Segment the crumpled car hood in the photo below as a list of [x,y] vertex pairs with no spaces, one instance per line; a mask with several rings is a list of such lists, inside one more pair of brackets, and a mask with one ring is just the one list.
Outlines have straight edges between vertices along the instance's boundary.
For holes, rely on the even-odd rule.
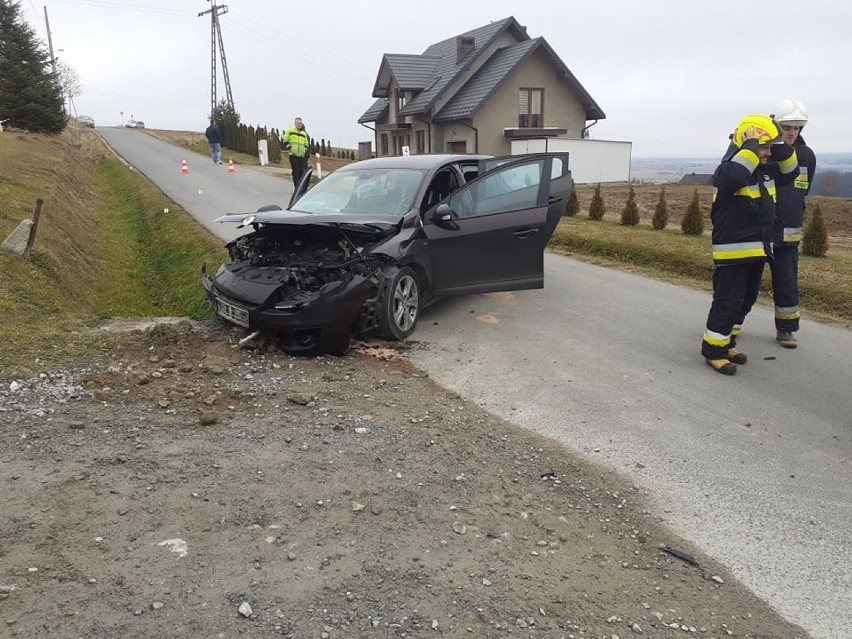
[[366,216],[356,216],[343,214],[335,215],[319,215],[303,213],[296,211],[275,210],[249,213],[226,214],[215,219],[214,222],[227,223],[235,223],[242,226],[253,224],[270,225],[312,226],[318,229],[326,229],[330,227],[343,228],[349,231],[371,234],[380,237],[388,235],[398,230],[401,224],[401,219],[378,215]]

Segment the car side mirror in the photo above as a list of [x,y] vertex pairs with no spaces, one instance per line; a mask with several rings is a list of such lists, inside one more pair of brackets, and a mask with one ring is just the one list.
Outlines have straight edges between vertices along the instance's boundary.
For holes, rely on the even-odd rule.
[[453,222],[453,213],[451,207],[446,203],[442,203],[434,209],[431,215],[431,220],[438,225],[445,225]]

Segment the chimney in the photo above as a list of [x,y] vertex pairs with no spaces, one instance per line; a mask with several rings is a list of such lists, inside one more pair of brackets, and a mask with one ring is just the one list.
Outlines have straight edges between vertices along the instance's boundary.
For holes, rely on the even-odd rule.
[[475,40],[473,37],[461,36],[457,36],[457,64],[461,64],[475,49]]

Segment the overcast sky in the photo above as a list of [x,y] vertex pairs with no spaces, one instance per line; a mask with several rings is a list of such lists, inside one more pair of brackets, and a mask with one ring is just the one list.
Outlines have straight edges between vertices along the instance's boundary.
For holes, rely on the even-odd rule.
[[[245,124],[284,128],[298,115],[304,118],[309,134],[354,149],[359,141],[372,140],[372,132],[356,122],[373,101],[372,91],[383,53],[421,54],[430,44],[513,15],[532,37],[543,36],[608,116],[590,129],[593,138],[633,141],[633,157],[718,157],[726,146],[728,134],[746,113],[769,112],[782,97],[795,97],[807,104],[810,120],[804,135],[816,152],[852,152],[852,4],[843,0],[779,0],[761,3],[738,0],[600,0],[596,2],[544,2],[435,0],[425,3],[378,0],[327,0],[297,3],[286,0],[215,0],[229,10],[219,18],[235,106]],[[202,131],[210,109],[211,61],[211,17],[197,14],[212,7],[209,0],[20,0],[23,14],[46,45],[45,6],[56,56],[78,72],[84,91],[75,99],[76,113],[94,116],[97,125],[117,125],[133,116],[152,128]],[[219,67],[218,96],[225,97],[225,85]]]

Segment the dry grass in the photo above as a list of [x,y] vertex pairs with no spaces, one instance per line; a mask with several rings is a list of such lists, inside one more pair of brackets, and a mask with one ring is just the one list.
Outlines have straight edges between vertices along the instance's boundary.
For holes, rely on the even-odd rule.
[[[691,186],[675,184],[664,185],[633,185],[641,221],[649,225],[660,196],[661,189],[665,188],[665,195],[670,218],[669,223],[670,227],[679,229],[680,221],[687,209],[695,191],[697,190],[700,204],[705,216],[705,229],[711,229],[709,214],[710,204],[712,197],[712,186]],[[839,247],[852,245],[852,199],[814,196],[809,198],[808,209],[819,205],[833,245]],[[605,218],[618,220],[628,198],[629,184],[616,186],[603,186],[601,190],[606,209]],[[577,191],[580,207],[580,216],[587,216],[595,186],[578,186]]]
[[[23,220],[32,218],[36,197],[45,200],[33,247],[24,257],[0,252],[0,361],[0,368],[34,365],[36,358],[71,357],[92,346],[81,339],[68,339],[69,334],[82,334],[86,328],[104,317],[127,315],[198,314],[203,297],[198,282],[200,263],[206,259],[212,262],[225,258],[221,244],[139,175],[130,171],[111,153],[94,131],[73,123],[58,137],[3,131],[0,146],[0,165],[7,167],[0,181],[0,237],[4,238]],[[173,212],[165,218],[161,213],[167,205]]]
[[[698,187],[699,198],[705,217],[705,233],[703,237],[684,236],[680,230],[680,223],[697,187],[671,184],[665,186],[669,223],[664,232],[651,229],[651,220],[660,195],[661,185],[634,186],[640,217],[640,226],[626,227],[620,224],[620,214],[627,200],[629,186],[604,186],[601,190],[607,212],[602,222],[591,221],[587,214],[595,187],[583,186],[577,188],[580,211],[579,216],[563,218],[550,244],[551,249],[581,259],[612,267],[629,269],[657,278],[710,290],[713,264],[710,253],[710,231],[709,208],[712,192],[711,187]],[[810,199],[809,206],[819,203],[829,232],[830,250],[826,258],[800,257],[800,304],[807,314],[837,321],[852,322],[852,253],[849,249],[852,244],[852,204],[848,199],[816,197]],[[771,281],[767,268],[763,279],[761,302],[771,304]]]

